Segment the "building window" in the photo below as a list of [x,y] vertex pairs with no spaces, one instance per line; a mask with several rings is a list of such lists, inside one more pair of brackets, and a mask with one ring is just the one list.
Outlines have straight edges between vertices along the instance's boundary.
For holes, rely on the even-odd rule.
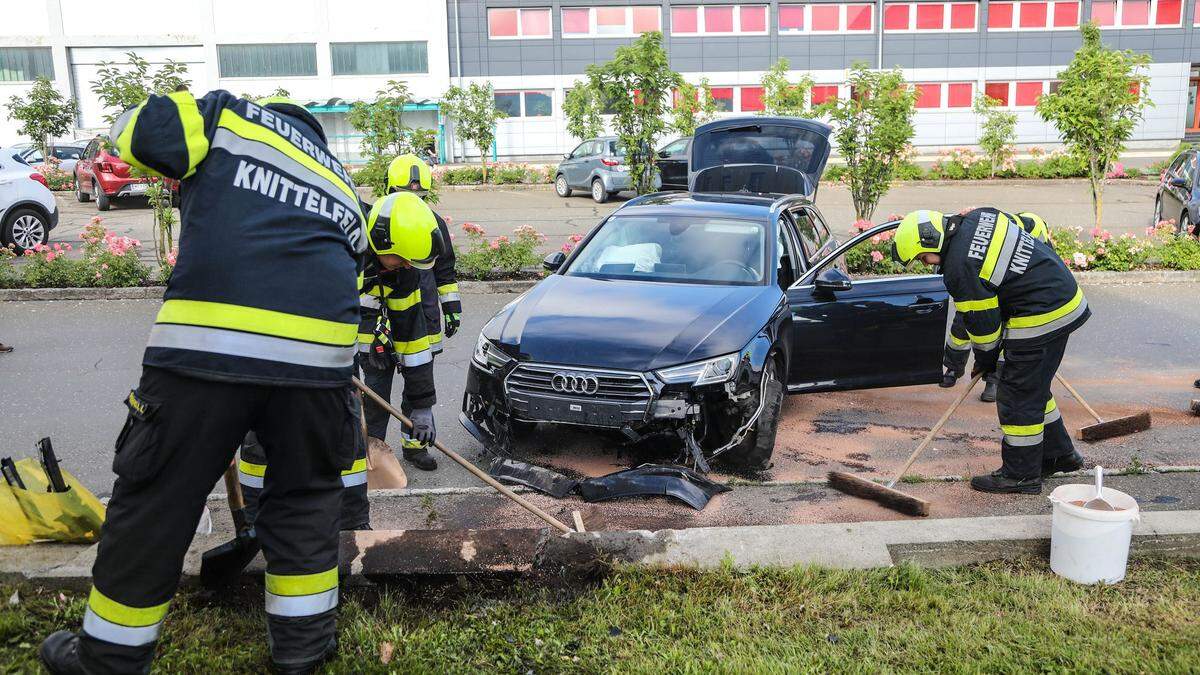
[[331,43],[332,75],[371,75],[417,73],[428,73],[427,43],[422,41],[406,42],[340,43]]
[[978,4],[973,2],[967,3],[890,3],[884,6],[884,31],[889,32],[924,32],[977,31]]
[[970,108],[973,103],[973,91],[974,87],[973,83],[967,82],[960,83],[951,83],[947,85],[947,108]]
[[1063,0],[1052,2],[1039,1],[1017,2],[998,2],[989,4],[988,15],[988,30],[1004,31],[1011,30],[1070,30],[1078,27],[1081,7],[1079,0]]
[[1047,81],[1019,81],[1015,82],[986,82],[984,91],[986,95],[999,101],[1002,107],[1017,108],[1027,108],[1036,106],[1038,100],[1047,90]]
[[671,35],[710,35],[767,34],[767,7],[763,5],[708,5],[696,6],[671,7]]
[[873,32],[873,4],[864,4],[822,3],[820,4],[788,4],[779,6],[779,30],[781,34],[814,33]]
[[[912,85],[917,94],[916,109],[957,109],[970,108],[972,104],[974,84],[970,82],[953,82],[951,83],[916,83]],[[943,89],[947,93],[943,100]]]
[[814,106],[822,104],[828,101],[837,100],[839,93],[839,85],[814,85],[810,91],[811,103]]
[[1092,3],[1091,20],[1105,28],[1147,28],[1177,26],[1182,24],[1182,0],[1098,0]]
[[552,93],[548,91],[530,90],[532,91],[498,91],[494,93],[495,107],[509,117],[548,117],[553,114]]
[[734,112],[734,87],[713,87],[709,90],[719,112]]
[[759,86],[745,86],[740,88],[740,111],[745,112],[759,112],[764,110],[764,105],[762,99],[764,91],[763,87]]
[[502,9],[488,9],[488,34],[490,39],[520,39],[547,38],[551,37],[550,20],[550,8],[532,9],[502,8]]
[[223,78],[248,77],[280,77],[313,76],[317,75],[315,44],[244,44],[240,45],[217,45],[218,54],[219,76]]
[[41,77],[54,79],[53,61],[51,47],[5,47],[0,49],[0,81],[31,81]]
[[632,37],[647,32],[661,30],[661,8],[657,6],[643,6],[639,7],[564,7],[561,11],[563,38]]

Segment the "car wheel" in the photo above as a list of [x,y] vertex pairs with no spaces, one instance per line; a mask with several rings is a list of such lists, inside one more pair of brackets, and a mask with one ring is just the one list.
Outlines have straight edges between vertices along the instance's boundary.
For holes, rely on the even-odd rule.
[[46,243],[48,237],[49,225],[45,217],[36,210],[29,208],[18,208],[11,212],[5,220],[0,232],[3,241],[14,244],[16,254],[21,255],[27,250]]
[[98,184],[93,183],[94,192],[96,197],[97,207],[99,211],[109,211],[111,206],[111,199]]
[[1162,207],[1161,196],[1157,196],[1155,202],[1153,219],[1151,225],[1152,227],[1156,227],[1162,220]]
[[570,197],[572,194],[572,190],[565,177],[563,174],[559,174],[555,180],[555,190],[558,196],[564,198]]
[[1185,236],[1190,233],[1191,225],[1189,214],[1187,210],[1184,210],[1181,214],[1176,227],[1176,236]]
[[77,202],[84,203],[88,202],[91,198],[90,194],[86,193],[83,191],[81,182],[76,175],[74,182],[75,197]]
[[730,450],[728,454],[730,462],[745,470],[754,471],[763,471],[769,468],[775,444],[778,424],[785,393],[783,383],[780,379],[781,369],[777,358],[770,356],[762,376],[767,379],[765,387],[766,402],[755,426],[739,446]]
[[604,185],[601,179],[597,178],[592,181],[591,188],[592,199],[597,203],[604,203],[608,201],[609,197],[609,193],[605,189]]

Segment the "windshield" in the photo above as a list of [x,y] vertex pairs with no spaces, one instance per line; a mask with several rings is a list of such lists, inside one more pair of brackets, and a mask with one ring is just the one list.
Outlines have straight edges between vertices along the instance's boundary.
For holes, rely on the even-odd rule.
[[578,254],[566,271],[566,275],[598,278],[711,284],[754,285],[763,282],[766,225],[754,221],[717,217],[666,215],[618,215],[609,219]]

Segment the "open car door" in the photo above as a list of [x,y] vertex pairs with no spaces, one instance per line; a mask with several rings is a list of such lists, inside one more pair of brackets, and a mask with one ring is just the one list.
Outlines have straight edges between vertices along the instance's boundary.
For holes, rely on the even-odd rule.
[[948,293],[939,274],[908,274],[885,276],[850,275],[845,268],[845,253],[875,236],[894,229],[899,222],[893,221],[859,234],[807,268],[806,272],[786,292],[793,319],[788,391],[793,393],[861,389],[935,383],[941,380],[943,350],[947,325]]

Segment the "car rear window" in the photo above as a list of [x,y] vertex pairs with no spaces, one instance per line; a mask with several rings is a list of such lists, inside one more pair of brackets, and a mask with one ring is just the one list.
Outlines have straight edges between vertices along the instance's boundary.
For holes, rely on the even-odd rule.
[[763,282],[766,225],[755,221],[717,217],[663,214],[659,215],[620,215],[610,218],[575,257],[565,274],[597,278],[730,285],[755,285]]
[[824,146],[825,142],[820,135],[809,130],[789,126],[752,124],[703,134],[694,139],[692,170],[700,171],[711,167],[732,164],[765,164],[789,167],[804,173],[817,173],[823,158],[816,148]]

